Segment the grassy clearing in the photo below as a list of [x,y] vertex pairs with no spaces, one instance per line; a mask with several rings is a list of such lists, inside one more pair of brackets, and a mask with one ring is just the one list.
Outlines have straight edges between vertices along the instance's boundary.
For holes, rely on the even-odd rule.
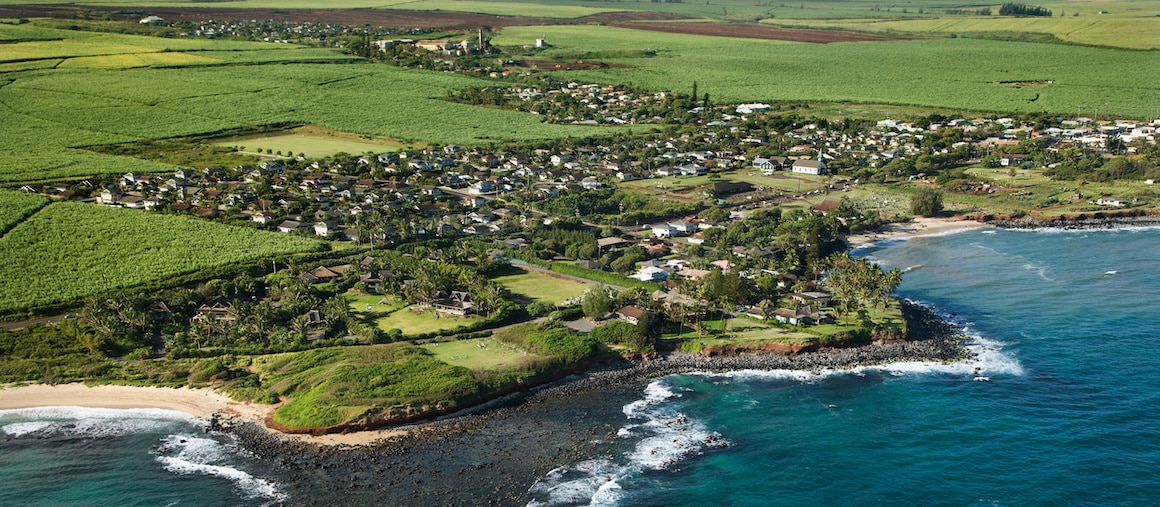
[[413,145],[390,139],[367,136],[359,136],[318,128],[304,127],[290,132],[256,137],[241,137],[231,138],[214,143],[218,146],[236,148],[242,153],[275,152],[302,154],[309,158],[327,157],[342,152],[353,154],[368,152],[379,153],[407,149]]
[[108,208],[70,202],[57,202],[49,205],[12,229],[0,239],[0,249],[6,261],[0,265],[0,279],[11,282],[0,284],[0,313],[76,300],[105,290],[136,286],[202,270],[234,264],[267,256],[319,250],[324,246],[315,240],[230,226],[182,217],[161,215],[117,208]]
[[414,305],[392,310],[384,314],[372,316],[374,323],[382,330],[398,329],[402,331],[404,336],[439,332],[451,330],[461,326],[467,325],[480,317],[474,316],[460,317],[438,312],[430,308],[424,309]]
[[533,300],[549,301],[558,305],[569,299],[583,294],[592,284],[589,284],[547,275],[517,267],[513,267],[501,276],[492,278],[509,289],[512,293],[521,295]]
[[[629,67],[565,72],[567,78],[612,83],[627,83],[657,89],[688,89],[694,81],[717,102],[804,100],[830,102],[863,102],[992,111],[1045,111],[1063,114],[1099,110],[1112,114],[1132,117],[1151,116],[1160,100],[1160,87],[1152,77],[1155,58],[1151,53],[1053,44],[1034,44],[972,39],[943,39],[837,44],[811,44],[658,33],[599,26],[507,27],[492,41],[500,45],[524,44],[536,37],[546,37],[554,46],[541,56],[565,58],[586,52],[655,49],[656,56],[609,59]],[[1053,81],[1050,85],[1023,87],[995,84],[1014,81]]]
[[524,350],[500,343],[491,338],[485,338],[426,344],[420,347],[434,358],[445,363],[470,369],[474,371],[494,371],[508,369],[515,367],[521,367],[528,362],[540,360],[542,356],[531,354]]
[[337,425],[368,417],[452,403],[478,393],[482,387],[474,380],[471,370],[430,359],[420,348],[404,344],[389,344],[376,346],[335,348],[259,357],[254,360],[253,369],[260,377],[262,391],[288,398],[287,402],[274,412],[274,421],[290,427],[312,427]]

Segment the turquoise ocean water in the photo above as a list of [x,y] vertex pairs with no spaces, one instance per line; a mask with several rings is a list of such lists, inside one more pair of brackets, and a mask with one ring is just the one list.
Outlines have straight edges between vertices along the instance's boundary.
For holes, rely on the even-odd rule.
[[205,423],[183,413],[164,410],[115,410],[68,407],[48,407],[36,409],[0,411],[0,506],[64,506],[68,505],[149,506],[243,506],[273,503],[284,498],[279,485],[261,476],[266,466],[237,447],[231,436],[219,433],[205,432]]
[[641,401],[625,407],[622,450],[555,470],[532,488],[536,505],[741,506],[889,505],[900,506],[1155,505],[1160,499],[1160,275],[1160,230],[1026,231],[983,229],[939,237],[927,237],[862,248],[855,253],[907,271],[900,295],[928,305],[965,326],[978,358],[962,365],[903,364],[816,375],[787,372],[740,372],[722,375],[680,375],[652,382]]
[[[739,372],[717,375],[681,375],[655,380],[611,422],[620,432],[608,439],[604,454],[564,465],[536,481],[528,495],[532,505],[741,506],[886,505],[903,506],[1154,505],[1160,492],[1160,228],[1089,231],[1019,231],[986,229],[872,246],[855,252],[906,272],[900,295],[927,305],[966,327],[976,358],[960,364],[898,364],[840,372]],[[202,423],[181,414],[162,411],[113,411],[63,408],[0,412],[0,505],[252,505],[311,502],[310,498],[285,497],[287,490],[310,490],[283,481],[272,467],[238,449],[229,436],[205,432]]]

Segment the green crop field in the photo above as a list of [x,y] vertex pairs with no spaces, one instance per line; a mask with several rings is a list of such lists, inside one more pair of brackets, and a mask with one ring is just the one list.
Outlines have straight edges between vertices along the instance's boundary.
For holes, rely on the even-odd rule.
[[48,198],[38,195],[4,190],[0,190],[0,236],[29,216],[37,211],[49,202]]
[[[802,20],[766,19],[764,23],[860,31],[908,34],[952,34],[980,37],[1022,33],[1049,34],[1067,42],[1137,49],[1149,49],[1160,48],[1160,9],[1152,2],[1100,2],[1096,3],[1068,2],[1040,4],[1057,14],[1053,17],[969,16],[950,15],[932,18],[884,19],[836,19]],[[1106,10],[1109,14],[1099,14]]]
[[[16,61],[22,58],[56,58],[62,68],[0,73],[0,140],[0,181],[32,181],[124,172],[168,172],[175,166],[99,154],[79,149],[87,146],[182,136],[270,124],[314,124],[342,132],[397,139],[404,143],[431,142],[469,144],[495,139],[548,138],[591,135],[606,129],[548,124],[537,115],[450,103],[439,99],[450,89],[483,84],[481,80],[458,75],[367,64],[331,65],[288,63],[315,59],[350,60],[331,50],[245,42],[187,41],[107,34],[90,37],[83,32],[37,28],[37,33],[73,37],[55,41],[0,45],[0,62],[26,67],[38,61]],[[180,59],[190,64],[209,58],[218,64],[164,69]],[[192,50],[188,52],[164,52],[166,47]],[[1,34],[13,25],[0,25]],[[28,48],[14,48],[26,44],[39,44]]]
[[512,293],[522,295],[534,300],[544,300],[558,305],[569,299],[583,294],[590,286],[589,284],[551,276],[541,273],[513,267],[511,271],[493,279],[508,288]]
[[[901,104],[987,111],[1077,113],[1142,117],[1155,115],[1160,101],[1160,84],[1155,79],[1157,61],[1154,53],[1064,45],[1007,42],[961,38],[860,43],[813,44],[658,33],[599,26],[505,27],[493,41],[500,45],[523,45],[538,37],[546,37],[555,46],[542,57],[568,59],[592,52],[623,50],[655,50],[656,56],[611,59],[628,67],[558,73],[566,78],[611,83],[627,83],[654,89],[690,90],[694,81],[716,101],[732,102],[801,100]],[[1020,82],[1045,82],[1037,86],[1021,86]]]
[[135,286],[198,271],[273,255],[320,250],[323,244],[315,240],[213,223],[199,220],[68,202],[60,202],[49,205],[12,229],[0,239],[0,252],[5,260],[0,269],[0,313],[72,301],[109,289]]

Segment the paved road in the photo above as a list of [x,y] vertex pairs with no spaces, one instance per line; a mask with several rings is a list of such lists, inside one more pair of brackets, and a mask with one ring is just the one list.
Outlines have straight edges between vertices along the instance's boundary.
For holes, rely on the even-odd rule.
[[12,330],[19,329],[35,324],[47,324],[57,322],[64,319],[68,316],[73,314],[63,314],[56,316],[38,319],[6,323],[0,323],[0,328]]

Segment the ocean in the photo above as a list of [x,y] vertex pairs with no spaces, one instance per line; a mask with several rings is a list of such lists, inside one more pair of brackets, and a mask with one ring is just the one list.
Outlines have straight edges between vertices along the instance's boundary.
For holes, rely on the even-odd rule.
[[[841,371],[799,372],[786,371],[675,375],[654,380],[626,396],[607,396],[605,410],[579,409],[566,420],[600,426],[584,456],[569,458],[544,475],[522,479],[529,485],[520,505],[727,506],[887,505],[898,506],[1153,505],[1160,489],[1160,391],[1160,228],[1133,228],[1110,230],[1006,230],[989,228],[871,245],[854,253],[907,272],[898,295],[932,308],[964,329],[973,358],[955,364],[903,363]],[[198,505],[327,504],[344,497],[352,504],[424,505],[441,503],[428,497],[416,503],[389,494],[398,487],[366,487],[348,494],[301,483],[238,447],[229,435],[205,432],[203,423],[177,413],[161,411],[111,411],[63,408],[0,412],[0,504],[9,505]],[[346,476],[313,474],[315,484],[349,484]],[[479,468],[491,451],[463,446]],[[437,460],[441,451],[413,454],[420,461]]]
[[1160,228],[1082,231],[987,229],[871,245],[854,253],[906,271],[899,295],[932,308],[966,329],[975,358],[962,364],[899,364],[837,372],[737,372],[729,374],[671,376],[651,382],[639,400],[624,406],[623,449],[604,457],[581,461],[553,470],[532,487],[533,505],[739,506],[882,505],[902,506],[1153,505],[1160,495],[1160,332]]

